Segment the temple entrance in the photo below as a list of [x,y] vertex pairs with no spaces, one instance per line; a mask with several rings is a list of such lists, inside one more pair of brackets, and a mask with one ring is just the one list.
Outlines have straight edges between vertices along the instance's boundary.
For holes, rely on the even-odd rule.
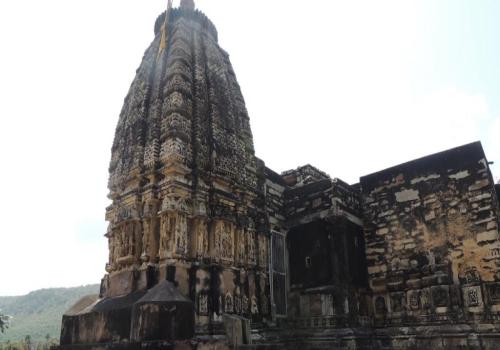
[[329,286],[350,286],[363,287],[367,285],[367,277],[366,262],[364,254],[365,250],[363,231],[360,227],[342,219],[334,222],[319,220],[292,228],[289,232],[287,238],[289,253],[290,283],[292,289],[305,289]]

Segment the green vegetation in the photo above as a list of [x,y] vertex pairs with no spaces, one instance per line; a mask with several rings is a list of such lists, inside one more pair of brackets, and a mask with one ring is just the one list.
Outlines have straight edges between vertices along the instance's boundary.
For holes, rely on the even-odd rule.
[[5,328],[4,333],[0,332],[0,350],[7,349],[11,350],[40,349],[48,349],[51,344],[57,343],[60,333],[61,319],[64,312],[83,296],[93,294],[98,294],[99,290],[99,285],[89,285],[80,287],[72,288],[45,289],[32,292],[25,296],[9,297],[0,297],[0,309],[4,315],[8,315],[8,328]]
[[58,345],[58,341],[55,339],[51,339],[49,335],[47,335],[46,340],[37,342],[32,341],[30,337],[27,335],[23,341],[15,342],[7,341],[3,343],[0,343],[0,350],[50,350],[53,345]]

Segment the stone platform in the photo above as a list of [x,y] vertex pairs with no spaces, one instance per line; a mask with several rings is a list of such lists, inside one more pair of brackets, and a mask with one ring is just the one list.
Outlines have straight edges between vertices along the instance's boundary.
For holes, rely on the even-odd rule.
[[255,334],[255,344],[238,347],[238,349],[286,349],[299,350],[325,349],[358,350],[391,350],[448,349],[460,349],[491,350],[499,348],[500,334],[500,325],[486,324],[479,323],[474,325],[466,324],[423,326],[371,328],[335,328],[331,329],[311,328],[301,329],[283,328],[272,331],[267,330],[259,334]]

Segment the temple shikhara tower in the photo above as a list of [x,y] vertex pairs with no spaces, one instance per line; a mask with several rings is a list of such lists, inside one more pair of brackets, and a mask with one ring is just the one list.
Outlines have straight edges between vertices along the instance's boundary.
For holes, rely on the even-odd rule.
[[[107,209],[109,248],[110,254],[104,286],[106,296],[113,297],[144,289],[160,280],[177,281],[179,289],[184,295],[201,295],[199,302],[203,311],[199,319],[207,323],[213,307],[233,306],[256,314],[269,308],[266,297],[268,238],[263,229],[266,219],[263,203],[262,185],[259,181],[249,120],[244,101],[228,56],[217,44],[217,30],[202,13],[193,11],[193,2],[182,2],[181,8],[169,10],[168,17],[161,15],[156,24],[156,38],[146,52],[126,100],[117,126],[110,167],[110,196],[114,203]],[[224,297],[219,301],[219,295],[214,299],[210,291],[214,278],[220,281]],[[242,288],[233,296],[235,286]]]
[[111,204],[107,209],[109,257],[99,296],[84,297],[63,316],[61,349],[225,349],[237,346],[291,349],[395,349],[446,348],[495,349],[500,347],[500,295],[499,186],[495,185],[481,144],[477,142],[412,161],[361,178],[358,184],[350,185],[309,165],[277,174],[255,156],[248,112],[227,52],[219,47],[217,29],[203,13],[195,9],[194,0],[183,0],[177,9],[169,2],[168,10],[156,20],[154,40],[146,51],[121,111],[111,152],[109,185]]

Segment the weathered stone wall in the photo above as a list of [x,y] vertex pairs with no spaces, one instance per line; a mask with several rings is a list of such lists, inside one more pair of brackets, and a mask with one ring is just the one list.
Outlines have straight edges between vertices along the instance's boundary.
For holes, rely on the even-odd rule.
[[366,288],[367,284],[366,265],[364,258],[364,239],[361,218],[360,192],[338,179],[332,179],[327,175],[311,166],[307,166],[282,173],[283,178],[288,185],[284,194],[286,219],[288,252],[289,256],[288,267],[290,289],[288,295],[288,321],[293,327],[310,326],[326,327],[342,324],[358,325],[363,323],[363,317],[368,315]]
[[365,235],[367,247],[366,251],[370,286],[374,292],[373,305],[376,315],[383,318],[388,315],[395,318],[411,316],[422,321],[426,321],[426,315],[439,314],[446,318],[451,314],[477,313],[500,310],[498,294],[500,244],[498,240],[498,206],[491,175],[484,153],[479,143],[474,143],[385,170],[362,178],[361,183],[363,194]]

